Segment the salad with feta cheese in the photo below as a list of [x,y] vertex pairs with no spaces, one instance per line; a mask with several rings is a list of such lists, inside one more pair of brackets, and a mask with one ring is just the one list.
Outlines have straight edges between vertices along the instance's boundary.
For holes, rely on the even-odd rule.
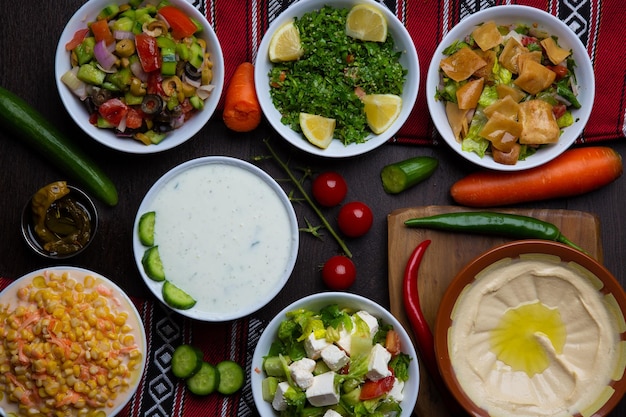
[[286,313],[286,318],[280,323],[276,337],[263,361],[262,396],[280,416],[318,416],[322,417],[353,416],[394,416],[400,414],[404,385],[409,378],[409,363],[413,359],[403,352],[399,335],[391,326],[366,311],[342,308],[336,304],[331,304],[316,311],[297,309]]

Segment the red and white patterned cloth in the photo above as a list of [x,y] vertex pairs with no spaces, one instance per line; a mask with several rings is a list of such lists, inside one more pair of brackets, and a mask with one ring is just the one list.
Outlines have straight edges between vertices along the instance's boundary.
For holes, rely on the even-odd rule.
[[[578,34],[592,60],[596,79],[596,93],[594,107],[589,121],[578,143],[626,138],[626,36],[623,27],[623,4],[618,0],[443,0],[439,1],[417,0],[383,0],[384,4],[405,24],[414,41],[420,62],[420,92],[412,114],[393,140],[398,143],[430,145],[439,143],[438,135],[430,118],[424,94],[427,70],[434,51],[445,34],[463,18],[481,9],[503,4],[521,4],[536,7],[557,16]],[[258,45],[274,18],[295,0],[189,0],[205,13],[220,41],[224,53],[226,69],[225,78],[227,84],[236,66],[243,61],[254,62]]]

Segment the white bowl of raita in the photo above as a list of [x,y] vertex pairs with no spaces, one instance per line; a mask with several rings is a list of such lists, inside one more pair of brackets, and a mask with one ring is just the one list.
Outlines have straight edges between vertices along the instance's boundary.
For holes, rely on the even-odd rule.
[[238,159],[220,156],[209,156],[191,160],[175,167],[160,178],[147,193],[138,210],[134,225],[133,248],[137,266],[146,284],[158,299],[181,314],[191,318],[206,321],[225,321],[243,317],[261,308],[274,298],[288,280],[296,261],[299,241],[297,219],[288,197],[274,179],[258,167]]

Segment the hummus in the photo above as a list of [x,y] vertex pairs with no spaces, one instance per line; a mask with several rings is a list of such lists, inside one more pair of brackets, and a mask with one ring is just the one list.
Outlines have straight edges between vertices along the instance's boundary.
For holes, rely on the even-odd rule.
[[448,347],[451,361],[457,380],[469,398],[492,416],[569,416],[579,413],[587,415],[596,410],[606,401],[613,391],[609,385],[621,356],[619,341],[618,320],[607,306],[607,297],[599,291],[598,279],[585,269],[576,264],[568,264],[555,257],[534,254],[515,259],[503,259],[480,272],[474,282],[466,287],[459,297],[452,313],[452,325],[449,330]]

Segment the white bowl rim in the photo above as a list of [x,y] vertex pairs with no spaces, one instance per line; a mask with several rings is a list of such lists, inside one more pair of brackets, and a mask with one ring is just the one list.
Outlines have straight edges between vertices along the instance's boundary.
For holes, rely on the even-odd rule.
[[[543,10],[531,6],[519,5],[498,5],[477,12],[464,18],[446,34],[433,54],[427,74],[426,92],[427,96],[427,102],[431,118],[443,140],[459,155],[481,167],[502,171],[518,171],[533,168],[543,164],[556,157],[573,145],[584,129],[591,113],[595,96],[595,76],[592,64],[586,49],[576,34],[563,22],[553,15]],[[460,144],[452,136],[451,130],[443,111],[443,117],[436,118],[431,115],[442,113],[443,103],[434,101],[435,93],[439,78],[439,59],[444,57],[442,52],[453,40],[460,39],[471,32],[471,27],[487,20],[505,21],[509,23],[521,22],[539,23],[541,27],[555,27],[559,33],[570,33],[573,44],[559,36],[559,42],[564,46],[570,47],[573,51],[577,66],[575,72],[579,85],[580,92],[584,95],[584,101],[581,109],[574,110],[575,124],[566,128],[567,140],[560,139],[558,143],[542,149],[524,161],[519,161],[514,165],[507,165],[495,163],[490,155],[481,158],[473,152],[462,151]],[[580,74],[588,74],[587,85],[580,84],[583,78]],[[549,153],[545,158],[537,158],[543,153]],[[549,33],[554,34],[555,29],[546,29]]]
[[[287,141],[297,148],[310,154],[323,157],[334,158],[342,158],[360,155],[373,150],[390,140],[398,131],[409,117],[418,96],[420,80],[420,71],[418,55],[411,37],[407,29],[399,20],[384,4],[371,0],[335,0],[331,2],[324,0],[302,0],[294,3],[272,21],[259,46],[255,62],[255,69],[254,73],[256,90],[263,113],[273,128]],[[296,16],[301,16],[308,11],[317,10],[326,5],[330,5],[336,8],[349,7],[358,4],[367,4],[375,6],[382,11],[388,22],[388,31],[394,39],[397,48],[400,42],[406,46],[400,60],[408,71],[408,63],[415,62],[414,72],[407,74],[402,94],[403,103],[402,110],[396,121],[384,132],[378,135],[369,134],[365,143],[345,145],[335,138],[327,149],[322,149],[311,144],[301,135],[293,131],[289,126],[282,124],[279,113],[273,105],[269,91],[267,74],[272,65],[266,53],[269,47],[271,36],[279,26]]]
[[147,355],[148,347],[146,334],[142,318],[130,297],[115,282],[101,274],[85,268],[73,266],[56,265],[35,270],[27,273],[16,279],[12,282],[0,292],[0,296],[4,293],[9,291],[14,287],[22,285],[25,280],[30,279],[49,271],[62,271],[75,272],[93,276],[104,281],[109,286],[121,296],[129,307],[131,312],[137,320],[139,327],[138,332],[141,338],[141,346],[144,357],[141,362],[141,366],[137,371],[137,379],[134,383],[132,389],[126,391],[120,394],[127,397],[127,400],[119,404],[114,408],[107,410],[108,415],[114,416],[124,408],[136,393],[139,387],[146,368],[148,359]]
[[[256,345],[253,356],[250,372],[251,387],[255,404],[259,413],[265,417],[273,417],[278,415],[273,410],[271,404],[262,399],[261,385],[263,377],[262,366],[264,356],[266,356],[280,324],[285,318],[286,313],[302,306],[309,308],[321,308],[330,304],[362,309],[379,318],[385,323],[393,325],[394,329],[399,333],[403,343],[402,351],[411,357],[409,368],[411,374],[410,385],[405,384],[404,398],[401,402],[402,412],[398,417],[407,417],[412,415],[418,396],[420,384],[420,367],[416,350],[409,335],[400,322],[386,309],[372,300],[363,296],[347,292],[333,291],[312,294],[296,300],[284,308],[268,323]],[[269,415],[263,414],[264,410],[273,412]],[[406,391],[408,386],[410,390]]]
[[[296,262],[299,246],[299,234],[297,218],[293,207],[288,197],[280,186],[270,175],[260,168],[246,161],[228,156],[206,156],[189,160],[178,165],[171,169],[163,175],[153,184],[144,197],[138,209],[133,228],[132,246],[136,265],[146,285],[156,298],[169,308],[189,318],[210,322],[221,322],[241,318],[255,312],[270,302],[282,289],[290,277]],[[153,198],[166,183],[187,169],[207,164],[219,164],[233,166],[248,171],[263,180],[276,194],[283,204],[288,215],[291,228],[291,237],[292,243],[291,252],[281,278],[276,284],[275,288],[268,294],[267,299],[248,304],[246,308],[227,314],[216,312],[207,312],[196,307],[186,310],[175,309],[163,301],[162,291],[162,283],[153,280],[146,275],[141,260],[146,248],[140,241],[137,232],[139,220],[142,214],[146,212]]]
[[[79,98],[75,96],[61,80],[61,76],[70,69],[69,53],[65,49],[65,45],[72,37],[77,29],[85,27],[87,22],[92,21],[101,9],[112,2],[119,4],[127,3],[127,0],[90,0],[85,3],[74,13],[61,33],[55,55],[55,81],[58,93],[65,108],[70,116],[83,132],[98,142],[112,149],[123,152],[135,154],[148,154],[166,151],[180,145],[198,134],[215,113],[221,97],[224,81],[224,58],[218,37],[204,15],[194,6],[186,0],[170,0],[172,4],[178,7],[198,21],[203,25],[203,31],[198,35],[207,42],[207,48],[211,55],[213,66],[213,82],[214,88],[211,95],[205,102],[204,108],[196,114],[181,127],[168,133],[173,137],[168,137],[162,142],[156,145],[145,145],[135,140],[128,138],[117,138],[113,132],[93,126],[88,121],[89,116]],[[153,0],[150,0],[149,3],[157,3]]]

